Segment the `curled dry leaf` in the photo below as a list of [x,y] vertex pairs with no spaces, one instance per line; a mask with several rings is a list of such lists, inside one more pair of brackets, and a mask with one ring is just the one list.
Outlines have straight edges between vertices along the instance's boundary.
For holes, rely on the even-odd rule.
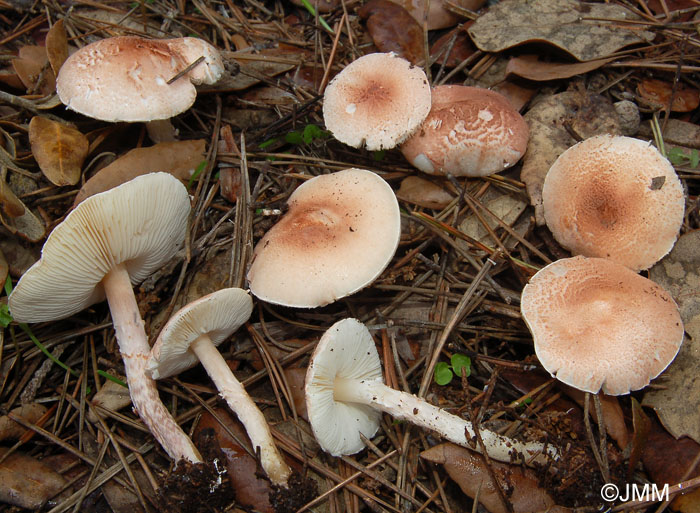
[[618,115],[611,103],[602,96],[582,91],[569,91],[545,97],[533,106],[524,116],[530,127],[530,136],[521,171],[521,179],[526,184],[531,203],[535,208],[536,221],[540,225],[544,224],[542,201],[542,189],[545,177],[552,164],[562,152],[574,145],[578,141],[570,134],[575,133],[583,140],[594,135],[608,133],[614,135],[620,135],[620,123]]
[[6,182],[0,180],[0,208],[4,216],[15,218],[23,215],[25,211],[25,205],[19,200]]
[[393,52],[414,64],[424,60],[423,37],[423,31],[421,26],[408,12],[405,8],[389,0],[371,0],[362,6],[358,12],[359,16],[366,21],[367,29],[375,45],[380,52]]
[[[28,455],[18,452],[14,452],[5,459],[0,465],[0,502],[32,510],[39,510],[52,497],[58,493],[66,484],[66,479],[54,470],[40,461]],[[4,456],[8,449],[0,447],[0,458]]]
[[679,83],[675,88],[672,83],[656,79],[644,79],[638,83],[637,88],[638,94],[651,105],[657,107],[664,109],[668,109],[670,103],[671,111],[678,112],[689,112],[695,110],[700,104],[700,92],[696,89],[687,87]]
[[12,64],[15,72],[27,90],[32,92],[37,91],[45,96],[55,92],[55,75],[49,64],[46,48],[41,46],[27,45],[19,49],[19,58],[13,59]]
[[0,182],[0,201],[4,209],[6,205],[11,205],[12,213],[19,213],[20,205],[23,210],[22,214],[11,217],[0,214],[0,221],[11,233],[16,234],[25,239],[31,242],[37,242],[44,238],[45,232],[45,227],[42,221],[25,206],[16,196],[9,186],[4,182]]
[[434,42],[430,49],[431,59],[435,60],[436,64],[443,65],[449,69],[455,67],[475,53],[476,49],[467,33],[467,29],[474,22],[470,21],[444,34]]
[[55,121],[39,116],[34,116],[29,123],[29,139],[33,155],[44,175],[56,186],[74,185],[80,180],[82,165],[88,153],[89,143],[86,137],[76,129]]
[[[478,49],[489,52],[498,52],[517,45],[529,42],[548,43],[569,53],[579,60],[584,61],[608,57],[619,49],[629,45],[651,41],[655,35],[651,32],[641,31],[637,25],[623,22],[639,20],[630,10],[615,4],[586,3],[575,0],[504,0],[490,7],[488,11],[477,19],[469,31]],[[624,23],[614,23],[618,20]]]
[[206,429],[213,429],[215,433],[215,438],[226,457],[227,474],[235,492],[237,505],[250,507],[262,513],[272,513],[272,508],[269,502],[268,497],[271,488],[268,480],[257,477],[258,466],[256,460],[240,445],[238,440],[250,447],[250,442],[244,429],[240,423],[232,417],[226,409],[217,408],[212,411],[225,425],[220,424],[212,414],[207,412],[203,414],[193,437],[198,438],[200,432]]
[[179,141],[159,143],[150,147],[133,149],[99,171],[89,179],[85,183],[78,193],[73,204],[74,207],[88,197],[110,189],[141,175],[164,170],[183,181],[189,180],[195,169],[204,159],[205,147],[205,140],[197,140]]
[[431,181],[417,176],[409,176],[402,181],[396,195],[401,200],[427,208],[436,209],[441,209],[448,205],[456,196],[448,192],[442,187]]
[[[17,440],[25,434],[28,430],[16,422],[11,419],[6,415],[0,416],[0,441],[9,439],[13,440]],[[45,406],[37,403],[29,403],[10,410],[12,414],[34,424],[45,414],[47,410]]]
[[[479,501],[490,513],[507,513],[508,511],[499,496],[498,491],[481,456],[463,447],[450,443],[443,443],[420,453],[421,458],[434,463],[442,464],[452,480],[456,482],[465,494],[472,498],[478,494]],[[545,490],[539,487],[537,474],[529,468],[496,462],[491,462],[494,472],[511,504],[513,513],[529,513],[539,511],[554,511],[555,503]]]
[[69,55],[67,35],[64,25],[64,19],[58,19],[49,30],[46,37],[46,48],[48,60],[55,75],[57,75],[60,68]]
[[695,230],[681,236],[670,253],[649,270],[651,279],[669,291],[678,305],[687,335],[675,360],[658,379],[663,388],[652,389],[646,392],[643,399],[643,405],[653,407],[665,428],[676,438],[688,436],[700,444],[700,423],[697,415],[700,410],[700,377],[697,372],[700,367],[700,230]]
[[[95,407],[99,407],[105,410],[113,411],[117,411],[131,404],[131,398],[129,394],[129,390],[121,385],[113,381],[108,379],[104,383],[98,392],[94,396],[90,402]],[[91,407],[88,412],[88,420],[93,423],[98,422],[98,418]],[[126,378],[123,376],[116,376],[121,380],[125,382]]]
[[[455,14],[447,10],[444,5],[442,0],[431,0],[427,16],[427,30],[444,29],[456,25],[460,18]],[[405,9],[422,27],[426,14],[426,5],[429,3],[424,0],[391,0]],[[479,7],[473,7],[473,5],[479,4],[479,1],[468,1],[469,9],[474,9]]]
[[545,81],[563,79],[586,73],[599,68],[615,59],[608,58],[576,63],[552,62],[540,61],[538,55],[527,54],[510,58],[506,70],[507,75],[516,75],[534,81]]

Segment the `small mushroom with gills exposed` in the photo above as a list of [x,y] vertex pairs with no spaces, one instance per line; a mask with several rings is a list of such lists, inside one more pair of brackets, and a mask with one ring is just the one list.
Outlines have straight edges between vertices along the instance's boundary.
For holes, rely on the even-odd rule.
[[152,349],[147,368],[153,379],[165,378],[179,373],[201,362],[223,398],[245,427],[256,453],[259,448],[262,467],[274,485],[286,487],[291,471],[277,449],[265,417],[230,369],[216,346],[223,342],[249,318],[253,307],[251,297],[244,290],[237,288],[227,288],[214,292],[184,306],[168,320]]
[[[480,452],[480,445],[473,446],[471,442],[475,435],[472,423],[435,406],[414,395],[392,389],[383,383],[381,365],[377,351],[368,329],[356,319],[343,319],[329,328],[318,343],[307,370],[305,390],[308,416],[316,439],[324,450],[336,456],[356,453],[366,447],[359,434],[371,439],[378,429],[381,412],[434,431],[450,441]],[[551,458],[558,458],[558,452],[554,447],[538,442],[521,442],[482,428],[479,431],[488,455],[495,460],[506,462],[522,461],[528,464],[544,464]]]
[[186,189],[177,179],[166,173],[152,173],[141,176],[108,191],[94,195],[81,203],[50,234],[42,250],[42,257],[22,276],[8,299],[10,312],[17,322],[44,322],[68,317],[107,298],[133,404],[140,417],[173,460],[185,459],[195,463],[201,462],[200,454],[160,400],[154,381],[144,372],[150,348],[132,286],[139,283],[173,257],[184,241],[190,207],[190,202]]

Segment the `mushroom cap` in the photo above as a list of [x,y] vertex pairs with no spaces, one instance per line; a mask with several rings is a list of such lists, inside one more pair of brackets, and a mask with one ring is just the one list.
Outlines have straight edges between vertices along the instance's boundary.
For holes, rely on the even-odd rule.
[[184,241],[190,207],[188,192],[181,182],[168,173],[150,173],[136,178],[110,190],[91,196],[78,205],[51,233],[44,244],[41,257],[21,278],[9,298],[9,308],[15,320],[22,322],[40,322],[66,318],[106,298],[101,282],[105,275],[118,264],[124,264],[134,285],[139,283],[173,257]]
[[306,308],[322,306],[355,292],[372,282],[390,262],[397,248],[401,229],[400,214],[397,200],[391,187],[378,175],[366,170],[353,168],[312,178],[297,188],[288,199],[289,209],[256,245],[252,264],[247,275],[251,292],[260,299],[280,305]]
[[151,350],[151,356],[147,364],[147,370],[153,379],[160,379],[175,375],[188,369],[199,363],[199,359],[189,348],[192,343],[202,335],[208,335],[213,344],[218,346],[247,321],[252,312],[253,304],[250,295],[240,288],[225,288],[201,297],[178,310],[166,323]]
[[545,220],[557,241],[574,254],[608,258],[637,271],[647,269],[670,251],[676,240],[683,220],[685,203],[682,186],[671,164],[650,143],[624,136],[598,135],[580,142],[562,153],[551,167],[545,178],[542,194]]
[[370,150],[390,149],[401,143],[417,129],[430,110],[431,94],[427,78],[423,70],[393,53],[372,53],[359,58],[348,65],[330,82],[324,93],[323,114],[326,126],[338,140],[353,147],[365,146]]
[[545,369],[562,382],[583,391],[596,393],[600,390],[607,394],[620,395],[642,388],[663,371],[675,357],[683,340],[684,330],[679,311],[670,294],[657,284],[622,265],[606,259],[579,256],[555,261],[535,274],[523,290],[521,304],[522,315],[533,336],[536,354]]
[[315,438],[323,449],[335,456],[355,453],[363,449],[365,445],[359,435],[371,438],[378,431],[381,414],[378,410],[366,405],[334,401],[334,381],[336,377],[352,380],[383,382],[381,364],[378,353],[368,329],[356,319],[348,318],[336,323],[327,330],[321,338],[310,360],[305,381],[305,390],[307,411]]
[[[68,108],[90,117],[106,121],[144,122],[170,118],[188,109],[195,102],[196,90],[193,83],[213,83],[220,78],[224,70],[223,63],[217,50],[211,45],[197,38],[184,38],[161,40],[149,39],[133,36],[121,36],[100,40],[83,47],[68,58],[59,71],[56,85],[59,98]],[[185,75],[172,83],[167,82],[201,56],[205,56],[205,60]]]
[[486,176],[503,170],[515,164],[525,152],[529,136],[529,128],[526,121],[511,105],[505,97],[496,92],[481,88],[454,85],[436,86],[432,92],[432,106],[430,112],[418,131],[402,144],[401,150],[405,158],[418,169],[429,174],[451,174],[457,176]]

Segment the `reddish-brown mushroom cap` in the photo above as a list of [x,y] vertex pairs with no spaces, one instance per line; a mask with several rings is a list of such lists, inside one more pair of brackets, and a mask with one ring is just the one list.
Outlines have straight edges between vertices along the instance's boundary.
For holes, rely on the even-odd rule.
[[648,268],[669,252],[675,243],[683,220],[685,203],[682,186],[671,164],[650,143],[629,137],[602,135],[584,140],[562,153],[549,170],[542,191],[545,220],[557,241],[574,254],[612,259],[636,271]]
[[[196,38],[184,38],[161,40],[149,39],[133,36],[120,36],[101,40],[82,48],[68,58],[60,69],[57,81],[57,92],[62,102],[69,108],[87,116],[106,121],[126,121],[130,122],[160,120],[172,117],[186,110],[194,103],[196,96],[195,84],[216,82],[225,70],[218,50],[204,41]],[[201,56],[205,59],[184,76],[169,84],[167,82]]]
[[606,259],[579,256],[556,261],[540,270],[523,289],[520,311],[533,336],[536,354],[545,369],[562,382],[581,390],[596,393],[600,390],[608,394],[619,395],[642,388],[663,371],[675,357],[683,340],[684,328],[678,309],[670,294],[657,284],[622,265]]
[[529,128],[522,116],[513,108],[506,98],[496,92],[480,88],[450,85],[435,87],[432,92],[432,109],[418,131],[402,144],[401,150],[406,159],[419,170],[431,174],[451,174],[457,176],[486,176],[503,170],[515,164],[525,152],[529,135]]
[[253,262],[247,276],[252,293],[263,300],[281,305],[306,308],[321,306],[353,293],[371,283],[389,263],[397,248],[400,235],[400,214],[397,200],[390,186],[375,173],[360,169],[349,169],[315,177],[298,187],[288,200],[289,210],[256,245]]
[[352,62],[330,82],[324,93],[323,114],[326,126],[339,141],[354,147],[366,146],[369,150],[391,149],[401,143],[415,131],[429,113],[431,100],[431,93],[426,75],[421,68],[412,66],[408,61],[392,53],[375,53],[366,55]]

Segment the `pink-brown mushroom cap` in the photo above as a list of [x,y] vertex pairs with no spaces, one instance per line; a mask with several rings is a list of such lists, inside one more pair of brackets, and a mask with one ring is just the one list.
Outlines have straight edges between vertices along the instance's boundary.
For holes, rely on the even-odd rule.
[[[70,56],[61,67],[57,80],[57,92],[62,102],[69,108],[84,115],[106,121],[144,122],[170,118],[188,109],[195,102],[196,92],[194,84],[215,82],[223,74],[224,66],[218,51],[205,41],[195,38],[184,38],[157,40],[131,36],[118,36],[97,41],[82,48]],[[166,83],[200,56],[206,59],[183,76],[170,84]]]
[[349,169],[338,172],[314,177],[297,188],[288,200],[289,209],[256,245],[253,262],[247,275],[251,292],[259,298],[272,303],[288,306],[307,308],[322,306],[353,293],[371,283],[386,267],[395,253],[400,237],[400,214],[397,200],[390,186],[375,173],[360,169]]
[[536,354],[545,369],[562,382],[581,390],[596,393],[600,390],[610,395],[621,395],[644,387],[667,367],[675,357],[683,340],[684,330],[679,311],[672,297],[662,287],[622,265],[606,259],[579,256],[556,261],[540,270],[523,289],[520,311],[533,336]]
[[526,151],[529,134],[529,128],[525,120],[511,105],[505,97],[493,91],[474,87],[449,85],[435,87],[432,92],[432,108],[419,130],[402,144],[401,150],[406,159],[419,170],[431,174],[451,174],[457,176],[486,176],[503,170],[514,165]]
[[678,236],[683,219],[685,203],[682,186],[671,164],[650,143],[629,137],[601,135],[584,140],[562,153],[549,170],[542,191],[545,220],[557,241],[574,254],[612,259],[636,271],[649,268],[671,250]]
[[411,65],[408,61],[392,53],[374,53],[363,56],[346,66],[329,84],[324,93],[323,114],[326,126],[338,140],[353,147],[365,146],[370,150],[390,149],[398,145],[415,132],[430,110],[431,94],[427,78],[422,69]]

